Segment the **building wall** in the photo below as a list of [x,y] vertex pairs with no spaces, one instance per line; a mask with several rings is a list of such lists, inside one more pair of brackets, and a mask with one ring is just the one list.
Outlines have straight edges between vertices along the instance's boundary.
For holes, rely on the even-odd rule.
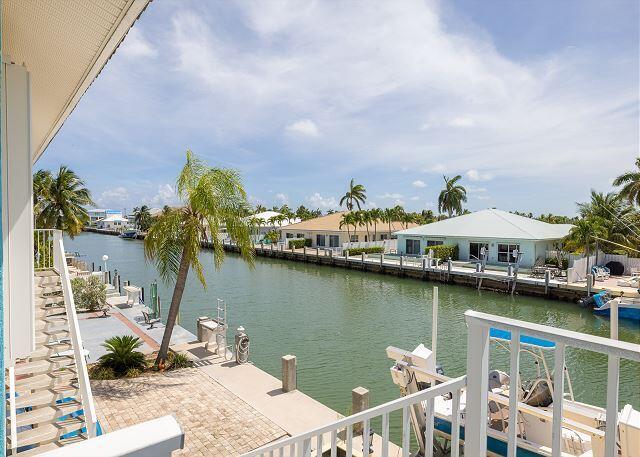
[[398,252],[403,255],[407,255],[406,246],[406,239],[420,240],[420,254],[425,254],[428,241],[441,241],[445,244],[457,244],[459,251],[459,260],[466,261],[471,261],[469,249],[471,243],[485,243],[489,245],[489,250],[487,263],[495,265],[506,265],[509,263],[499,261],[499,244],[516,244],[520,246],[520,251],[522,255],[520,262],[520,267],[529,268],[533,266],[537,258],[543,258],[547,250],[553,249],[553,241],[538,241],[506,239],[504,240],[443,237],[432,237],[414,236],[398,234]]

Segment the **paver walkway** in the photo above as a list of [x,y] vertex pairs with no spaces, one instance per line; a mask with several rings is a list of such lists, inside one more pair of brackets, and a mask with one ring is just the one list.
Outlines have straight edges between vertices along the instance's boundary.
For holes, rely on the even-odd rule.
[[170,372],[145,375],[137,378],[106,381],[91,381],[100,424],[107,433],[112,431],[169,414],[174,414],[185,433],[185,448],[174,455],[203,456],[236,456],[286,436],[286,432],[196,367]]

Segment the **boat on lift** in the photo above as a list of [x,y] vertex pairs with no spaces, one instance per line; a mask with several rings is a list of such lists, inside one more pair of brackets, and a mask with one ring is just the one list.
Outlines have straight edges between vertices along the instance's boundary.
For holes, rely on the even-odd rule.
[[[550,370],[546,355],[557,347],[554,342],[528,336],[521,334],[519,343],[521,365],[520,376],[515,380],[511,380],[509,374],[496,370],[490,370],[488,382],[489,390],[487,440],[488,456],[506,456],[508,445],[509,405],[509,390],[515,388],[518,393],[517,422],[518,430],[517,457],[552,457],[553,398],[554,379],[558,376]],[[567,391],[563,393],[562,444],[562,455],[577,457],[604,457],[605,451],[606,409],[577,401],[574,397],[572,384],[569,372],[565,366],[562,374]],[[421,343],[415,350],[409,351],[390,346],[386,350],[387,356],[395,362],[390,369],[393,382],[399,387],[401,396],[409,395],[439,383],[451,380],[436,362],[436,353]],[[434,429],[435,435],[433,443],[425,443],[424,434],[426,427],[427,407],[426,403],[412,407],[410,418],[420,448],[420,455],[425,455],[426,446],[433,446],[436,455],[446,455],[450,450],[454,401],[451,394],[434,398]],[[638,457],[640,446],[640,412],[626,404],[618,414],[618,457]],[[511,332],[492,328],[489,333],[491,343],[502,349],[511,350]],[[462,388],[460,398],[461,428],[459,437],[464,441],[464,423],[466,404],[466,388]],[[432,346],[435,350],[437,342],[437,297],[434,301]],[[526,380],[523,373],[535,373]],[[534,367],[526,367],[527,360]]]
[[140,232],[136,229],[130,229],[123,231],[120,235],[121,238],[126,239],[137,239],[138,236]]
[[612,298],[606,291],[602,291],[592,297],[588,302],[593,303],[594,308],[593,309],[594,313],[598,315],[610,316],[611,308],[614,304],[617,305],[618,313],[618,318],[640,321],[640,298],[620,297]]

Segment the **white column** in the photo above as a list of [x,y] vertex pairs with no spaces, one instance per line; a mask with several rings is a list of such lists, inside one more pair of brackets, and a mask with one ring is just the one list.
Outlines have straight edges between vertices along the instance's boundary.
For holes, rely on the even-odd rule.
[[467,355],[467,375],[466,416],[465,420],[466,428],[465,433],[464,454],[470,456],[486,456],[488,384],[489,350],[489,328],[477,322],[472,317],[466,316],[468,328]]

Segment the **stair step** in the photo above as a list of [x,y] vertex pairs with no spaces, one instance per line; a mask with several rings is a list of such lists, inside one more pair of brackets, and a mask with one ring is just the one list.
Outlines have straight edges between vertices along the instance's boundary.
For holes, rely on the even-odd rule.
[[21,393],[25,391],[51,388],[63,384],[67,384],[72,380],[77,377],[75,370],[69,369],[65,369],[65,370],[54,372],[36,375],[20,379],[16,379],[15,384],[16,393],[17,392]]
[[20,457],[25,457],[38,455],[43,453],[57,449],[61,447],[58,443],[54,442],[49,444],[40,445],[34,448],[17,453]]
[[53,422],[62,417],[82,410],[82,403],[76,400],[55,404],[48,406],[42,406],[27,412],[20,413],[16,415],[16,424],[18,427]]
[[34,393],[28,393],[18,396],[15,400],[16,408],[34,407],[38,406],[49,405],[65,398],[73,397],[77,397],[79,394],[78,388],[75,386],[67,384],[68,385],[61,385],[54,388],[41,390]]
[[51,372],[55,370],[59,370],[60,368],[69,366],[74,364],[74,358],[61,357],[53,360],[45,360],[31,361],[15,364],[15,375],[18,376],[31,374],[32,375]]
[[[56,335],[52,335],[41,333],[37,335],[35,341],[37,350],[41,349],[43,346],[50,347],[69,344],[69,332],[67,331]],[[65,340],[67,341],[60,341]]]
[[57,316],[59,317],[46,318],[43,320],[36,320],[34,327],[35,331],[39,332],[43,332],[47,333],[51,331],[56,331],[59,329],[64,329],[68,328],[68,321],[66,316]]
[[36,308],[36,312],[35,314],[36,318],[40,319],[59,316],[66,316],[66,308],[63,306],[51,306],[49,307],[40,307]]
[[52,305],[60,303],[64,303],[64,297],[62,296],[52,296],[48,297],[35,297],[34,302],[35,306],[42,307],[46,305]]
[[44,284],[46,285],[41,285],[37,286],[35,291],[37,296],[42,296],[46,294],[61,293],[63,290],[61,285],[59,284]]
[[84,427],[84,422],[83,418],[70,418],[59,422],[41,425],[35,428],[19,432],[17,436],[17,441],[19,446],[24,446],[42,443],[47,444],[54,441],[59,440],[61,436],[74,431],[79,430]]
[[[57,360],[64,357],[59,355],[59,354],[72,349],[72,345],[69,343],[65,343],[67,344],[63,344],[52,346],[45,346],[38,349],[30,354],[27,361],[32,362],[48,359]],[[67,357],[73,357],[71,355]]]
[[48,286],[52,286],[59,285],[61,282],[59,275],[55,274],[57,275],[45,276],[35,276],[34,279],[34,285],[37,287]]
[[36,271],[34,274],[35,277],[44,277],[59,276],[57,272],[51,268],[51,269]]
[[41,334],[52,335],[57,335],[63,333],[67,333],[69,332],[69,328],[67,323],[66,322],[63,324],[49,325],[45,326],[45,328],[40,330]]

